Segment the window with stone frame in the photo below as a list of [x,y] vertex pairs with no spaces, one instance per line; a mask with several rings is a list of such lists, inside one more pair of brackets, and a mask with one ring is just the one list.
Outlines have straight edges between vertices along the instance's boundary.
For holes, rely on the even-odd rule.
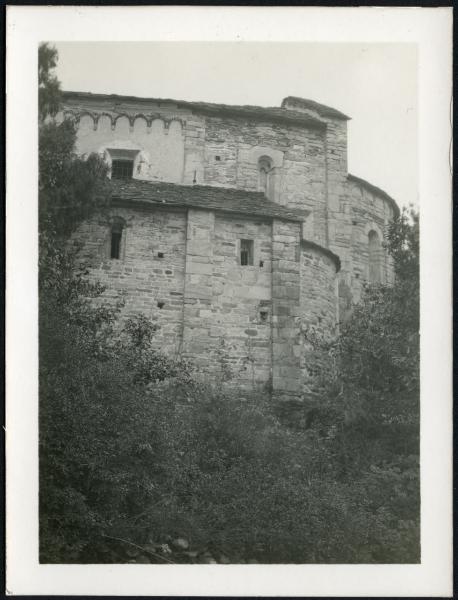
[[112,179],[124,180],[128,179],[132,179],[133,173],[134,161],[130,159],[113,159],[112,164],[111,175]]
[[240,242],[240,266],[252,266],[254,263],[254,244],[253,240],[241,239]]
[[263,192],[267,195],[269,195],[269,187],[271,175],[272,167],[272,162],[270,158],[266,156],[264,156],[259,159],[258,164],[258,172],[259,180],[258,184],[259,190]]

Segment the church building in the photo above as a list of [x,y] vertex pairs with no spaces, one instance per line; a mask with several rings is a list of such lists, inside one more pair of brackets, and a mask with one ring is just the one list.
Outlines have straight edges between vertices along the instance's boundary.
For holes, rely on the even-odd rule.
[[140,314],[157,319],[159,328],[154,341],[162,351],[191,358],[203,374],[217,375],[225,364],[240,387],[264,387],[279,396],[298,395],[303,388],[304,358],[302,331],[309,327],[332,332],[359,299],[365,282],[393,283],[393,265],[383,246],[384,228],[399,211],[396,203],[386,192],[347,172],[347,125],[349,117],[333,108],[298,97],[286,97],[278,107],[236,106],[165,99],[65,92],[63,109],[58,118],[73,118],[77,125],[77,152],[84,157],[97,152],[108,164],[112,181],[112,202],[109,212],[97,214],[81,226],[75,236],[82,245],[81,255],[90,263],[92,277],[106,286],[106,298],[125,297],[124,316]]

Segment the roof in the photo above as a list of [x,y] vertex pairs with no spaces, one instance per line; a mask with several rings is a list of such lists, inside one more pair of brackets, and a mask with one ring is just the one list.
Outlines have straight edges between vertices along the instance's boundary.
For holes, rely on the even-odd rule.
[[[248,119],[264,120],[272,122],[281,122],[321,129],[326,129],[326,122],[318,117],[299,111],[277,107],[266,107],[247,105],[230,105],[204,102],[184,101],[180,100],[117,95],[113,94],[99,94],[87,92],[63,91],[64,103],[69,100],[82,103],[88,100],[92,100],[96,102],[112,102],[114,111],[119,109],[118,104],[131,102],[145,104],[151,103],[158,104],[172,104],[178,109],[182,108],[206,114],[219,116],[240,117]],[[315,106],[321,106],[328,111],[334,110],[314,102]]]
[[327,256],[335,263],[336,273],[340,271],[341,267],[341,262],[339,256],[327,248],[310,240],[302,239],[301,242],[302,247],[306,248],[310,248],[319,251],[323,254]]
[[310,211],[287,208],[268,200],[262,192],[252,192],[230,188],[196,185],[191,186],[159,182],[154,182],[136,179],[129,180],[111,180],[113,200],[128,201],[137,204],[149,206],[201,208],[245,215],[266,217],[298,222],[302,222]]
[[324,105],[312,100],[294,96],[289,96],[283,99],[281,106],[283,109],[288,104],[296,105],[301,108],[306,109],[313,110],[317,112],[320,116],[325,117],[338,119],[345,120],[350,120],[350,117],[339,111],[331,107]]
[[396,201],[383,190],[367,181],[354,175],[349,173],[347,176],[347,180],[356,184],[386,200],[392,207],[395,215],[399,217],[400,211],[399,207]]

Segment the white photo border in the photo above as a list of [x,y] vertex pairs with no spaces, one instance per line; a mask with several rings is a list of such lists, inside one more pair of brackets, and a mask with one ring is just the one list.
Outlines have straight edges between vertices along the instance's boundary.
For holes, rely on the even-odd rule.
[[[452,223],[451,178],[452,8],[304,7],[216,7],[169,6],[165,7],[9,6],[7,10],[7,133],[6,346],[7,368],[6,374],[7,558],[7,593],[17,595],[306,596],[452,596]],[[419,51],[419,184],[421,243],[421,511],[422,561],[420,565],[40,565],[38,561],[38,383],[37,186],[37,49],[40,41],[212,41],[416,43]]]

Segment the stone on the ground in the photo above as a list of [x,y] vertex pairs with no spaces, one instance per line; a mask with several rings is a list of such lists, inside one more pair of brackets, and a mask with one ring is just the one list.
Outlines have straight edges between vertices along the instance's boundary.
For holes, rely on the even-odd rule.
[[161,544],[159,547],[161,553],[166,554],[170,554],[173,552],[168,544]]
[[173,539],[172,543],[173,547],[178,550],[187,550],[189,547],[189,542],[184,538],[179,538]]

